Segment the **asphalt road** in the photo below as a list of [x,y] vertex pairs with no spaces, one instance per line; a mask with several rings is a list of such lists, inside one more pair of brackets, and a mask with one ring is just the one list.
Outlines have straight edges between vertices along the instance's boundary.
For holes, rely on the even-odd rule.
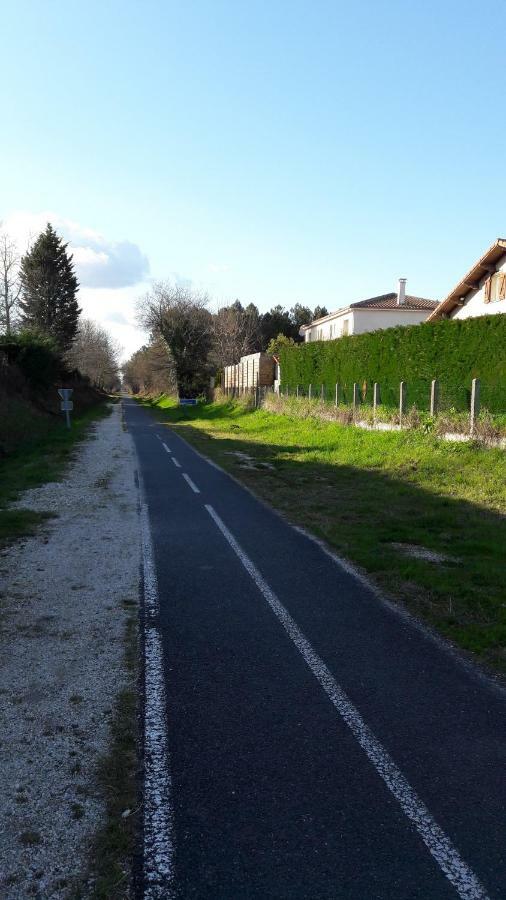
[[125,416],[136,445],[152,542],[152,561],[147,548],[147,758],[143,895],[147,898],[399,898],[506,898],[506,698],[497,687],[375,596],[368,586],[338,565],[323,549],[284,521],[131,400],[125,400]]

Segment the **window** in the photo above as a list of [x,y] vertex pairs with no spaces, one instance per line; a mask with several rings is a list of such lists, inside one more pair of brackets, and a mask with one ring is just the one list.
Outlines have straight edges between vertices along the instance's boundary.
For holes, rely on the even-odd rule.
[[492,277],[491,293],[490,302],[499,301],[506,299],[506,273],[500,272],[496,272]]
[[506,299],[506,273],[502,272],[496,272],[487,279],[484,286],[484,303],[497,302]]
[[342,330],[342,335],[346,337],[349,333],[349,320],[347,319],[343,321]]

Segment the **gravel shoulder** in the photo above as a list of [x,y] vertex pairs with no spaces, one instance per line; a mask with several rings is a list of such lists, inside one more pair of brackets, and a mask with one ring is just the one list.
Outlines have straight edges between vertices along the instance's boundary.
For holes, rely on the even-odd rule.
[[140,556],[137,491],[134,479],[136,459],[131,436],[122,429],[121,406],[117,403],[110,416],[98,423],[83,444],[61,482],[48,484],[24,494],[17,506],[55,514],[36,535],[6,549],[0,557],[0,754],[3,762],[0,784],[0,896],[9,900],[28,897],[59,898],[69,897],[86,870],[93,837],[105,818],[104,803],[97,785],[97,767],[109,744],[111,720],[117,696],[132,683],[124,660],[126,623],[138,603]]

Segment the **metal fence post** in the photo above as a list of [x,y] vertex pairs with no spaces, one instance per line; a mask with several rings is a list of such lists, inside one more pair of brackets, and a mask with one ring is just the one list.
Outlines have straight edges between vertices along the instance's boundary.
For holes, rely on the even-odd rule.
[[339,385],[340,384],[336,383],[335,388],[335,406],[338,407],[339,401]]
[[430,402],[430,413],[431,417],[435,417],[438,413],[439,401],[439,381],[435,379],[431,381]]
[[297,383],[296,388],[296,396],[298,400],[299,394],[299,386]]
[[407,387],[406,382],[402,381],[400,384],[399,395],[399,423],[402,428],[403,417],[406,409],[406,405]]
[[325,400],[325,387],[323,383],[322,382],[321,389],[321,402],[324,402]]
[[308,389],[308,399],[311,400],[312,394],[312,386],[313,385],[309,384]]
[[480,393],[481,383],[479,378],[472,379],[471,396],[470,425],[470,434],[473,435],[475,431],[476,420],[479,414],[480,408]]
[[375,382],[373,386],[373,423],[375,426],[377,415],[377,408],[380,403],[380,384]]
[[355,421],[356,416],[356,412],[360,402],[360,388],[358,383],[354,382],[353,387],[353,421]]

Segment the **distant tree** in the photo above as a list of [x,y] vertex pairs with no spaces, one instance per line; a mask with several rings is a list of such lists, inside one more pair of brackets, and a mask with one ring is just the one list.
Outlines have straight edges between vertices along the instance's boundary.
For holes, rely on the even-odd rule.
[[323,306],[316,306],[313,313],[313,320],[320,319],[329,314],[327,308]]
[[177,385],[172,357],[164,341],[158,336],[154,336],[148,345],[142,347],[131,356],[122,366],[123,382],[124,387],[133,393],[158,394],[177,394]]
[[310,308],[297,303],[291,308],[290,312],[293,328],[293,337],[295,341],[301,341],[302,339],[299,332],[300,332],[300,326],[309,324],[313,319],[313,314]]
[[138,320],[143,327],[163,339],[172,356],[179,394],[183,396],[197,396],[208,389],[210,371],[209,358],[213,337],[212,318],[207,308],[208,302],[207,295],[181,285],[173,285],[168,282],[159,282],[154,284],[152,289],[138,304]]
[[294,339],[283,334],[279,334],[276,338],[272,338],[269,343],[267,347],[267,353],[273,355],[277,355],[281,349],[281,348],[289,346],[296,346],[296,343]]
[[241,356],[251,353],[259,348],[259,314],[257,308],[251,303],[245,310],[239,300],[230,306],[221,308],[212,316],[212,333],[213,343],[211,355],[212,360],[218,368],[238,362]]
[[16,245],[6,232],[2,231],[0,235],[0,330],[9,336],[16,323],[19,310],[19,302],[21,290],[20,274],[19,270],[20,260]]
[[284,334],[287,336],[293,336],[294,326],[289,312],[280,305],[277,305],[262,315],[260,324],[262,349],[265,350],[272,338],[276,338],[280,334]]
[[103,390],[110,391],[117,389],[119,385],[119,365],[120,347],[111,337],[107,331],[94,321],[87,319],[80,319],[77,334],[66,356],[66,360],[71,367],[77,369],[84,375],[88,377],[93,385]]
[[41,233],[31,248],[21,261],[21,323],[24,328],[39,330],[55,339],[61,351],[65,351],[69,349],[77,333],[80,310],[76,297],[79,285],[74,272],[72,257],[67,254],[67,246],[48,223],[45,231]]

